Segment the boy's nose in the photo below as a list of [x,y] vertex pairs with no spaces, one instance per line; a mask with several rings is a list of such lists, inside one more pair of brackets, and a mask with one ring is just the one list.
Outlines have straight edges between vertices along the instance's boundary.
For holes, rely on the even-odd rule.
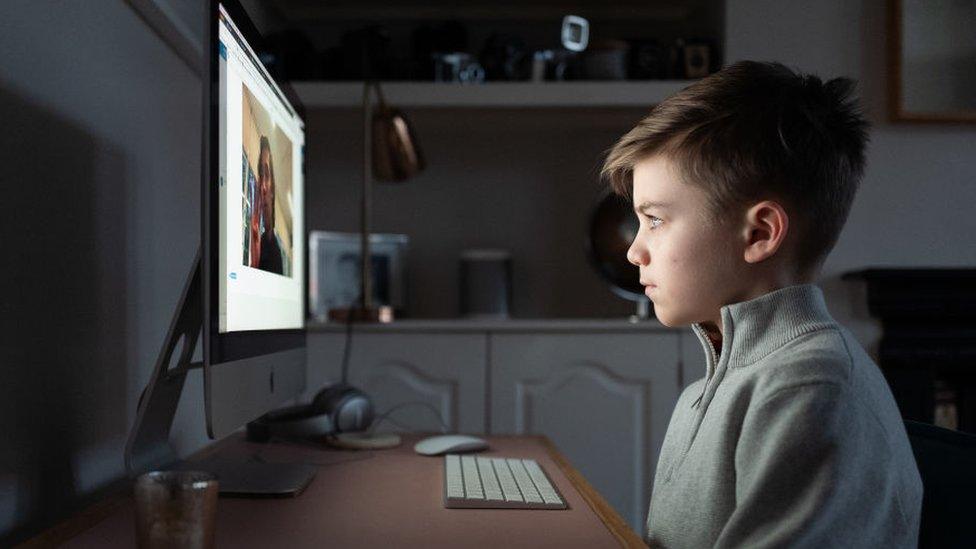
[[646,265],[648,262],[648,254],[638,244],[636,240],[635,240],[628,249],[627,254],[627,258],[630,263],[636,266]]

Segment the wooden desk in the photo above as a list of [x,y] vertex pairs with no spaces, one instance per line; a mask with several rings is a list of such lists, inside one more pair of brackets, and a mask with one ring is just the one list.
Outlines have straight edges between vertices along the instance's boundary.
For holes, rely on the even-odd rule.
[[[403,435],[403,445],[393,449],[369,451],[347,451],[301,444],[258,444],[246,442],[240,434],[219,442],[222,451],[232,449],[244,456],[256,456],[265,461],[301,461],[319,466],[318,474],[306,490],[297,498],[275,499],[221,498],[217,507],[217,548],[268,547],[501,547],[505,549],[551,547],[645,547],[641,539],[568,462],[545,436],[489,436],[490,449],[477,455],[534,458],[547,470],[569,505],[569,510],[444,509],[443,504],[443,458],[416,455],[411,447],[422,435]],[[47,547],[62,544],[71,548],[134,547],[134,514],[131,497],[125,493],[66,522],[28,542],[27,546]]]

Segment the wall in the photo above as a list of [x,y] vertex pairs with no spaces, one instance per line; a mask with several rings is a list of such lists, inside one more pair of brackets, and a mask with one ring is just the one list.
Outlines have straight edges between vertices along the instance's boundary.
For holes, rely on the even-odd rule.
[[887,64],[886,53],[887,38],[885,0],[810,2],[798,9],[796,4],[768,0],[730,1],[727,5],[727,62],[743,59],[775,60],[826,78],[846,76],[859,80],[864,104],[873,125],[865,176],[840,239],[825,265],[819,283],[825,291],[831,313],[851,330],[875,357],[881,330],[880,324],[867,313],[864,283],[839,280],[842,273],[867,267],[976,267],[976,247],[971,243],[976,226],[972,208],[976,201],[976,125],[929,125],[893,124],[886,121]]
[[[5,546],[68,515],[124,474],[123,448],[141,390],[148,379],[199,242],[201,89],[198,77],[150,30],[128,4],[120,0],[94,2],[9,0],[0,4],[0,105],[3,195],[6,214],[0,217],[0,231],[5,241],[0,293],[2,383],[0,390],[0,545]],[[183,456],[205,443],[201,378],[191,374],[173,431],[176,448]],[[179,12],[203,19],[202,3],[186,1]]]
[[[513,259],[513,316],[525,318],[554,317],[609,317],[633,313],[634,305],[613,295],[587,263],[585,248],[591,206],[601,188],[596,178],[601,151],[642,115],[639,111],[609,109],[585,111],[569,109],[522,110],[410,109],[409,114],[428,162],[428,169],[417,177],[399,185],[377,184],[374,188],[373,232],[407,233],[411,240],[408,272],[409,314],[414,317],[450,317],[458,315],[458,254],[467,247],[509,248]],[[361,181],[362,114],[351,110],[328,109],[310,112],[307,143],[309,228],[358,232],[358,204]]]

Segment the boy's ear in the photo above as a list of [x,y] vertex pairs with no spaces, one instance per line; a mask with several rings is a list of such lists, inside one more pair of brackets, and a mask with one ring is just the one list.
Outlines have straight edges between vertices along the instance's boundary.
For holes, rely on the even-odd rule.
[[747,210],[745,222],[745,240],[744,261],[751,263],[758,263],[774,255],[785,240],[789,227],[789,220],[785,210],[780,203],[770,200],[765,200],[755,204]]

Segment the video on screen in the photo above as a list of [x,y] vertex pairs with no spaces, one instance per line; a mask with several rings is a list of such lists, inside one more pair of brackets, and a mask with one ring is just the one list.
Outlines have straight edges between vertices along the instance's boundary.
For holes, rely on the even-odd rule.
[[246,85],[242,85],[242,135],[242,194],[243,238],[242,265],[289,277],[293,276],[293,216],[292,205],[293,165],[292,161],[293,147],[292,142],[274,121],[269,113]]

